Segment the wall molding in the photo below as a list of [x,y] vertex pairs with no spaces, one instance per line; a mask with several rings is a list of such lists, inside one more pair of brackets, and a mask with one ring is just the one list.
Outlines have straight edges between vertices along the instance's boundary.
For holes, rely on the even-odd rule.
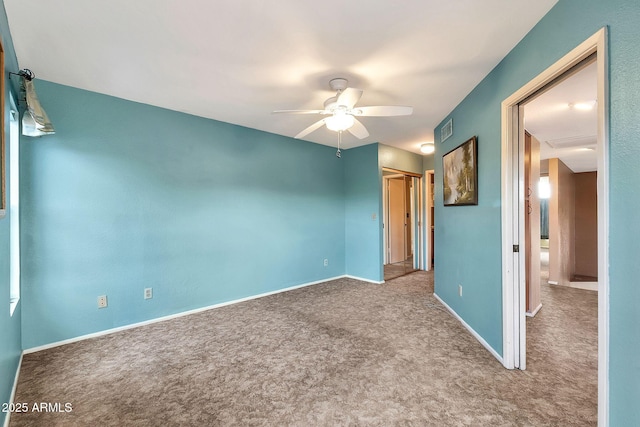
[[568,286],[568,287],[572,288],[585,290],[592,291],[598,291],[598,282],[570,282]]
[[277,290],[238,299],[189,310],[144,321],[83,335],[27,349],[23,350],[23,354],[29,354],[77,342],[86,340],[140,327],[207,311],[217,308],[235,304],[272,295],[327,282],[344,278],[351,278],[363,281],[368,281],[364,279],[343,275],[315,281],[293,286]]
[[[19,377],[20,372],[23,359],[24,352],[22,352],[20,356],[14,379],[12,390],[8,402],[9,404],[14,403]],[[11,414],[9,410],[6,414],[5,420],[2,427],[9,427]]]
[[542,307],[542,303],[541,303],[531,312],[526,312],[525,315],[532,318],[537,314]]
[[503,365],[503,359],[501,355],[500,355],[468,324],[442,299],[434,292],[433,295],[470,333],[486,349]]
[[377,281],[360,277],[356,276],[348,275],[343,275],[345,276],[341,276],[341,278],[345,278],[354,279],[360,281],[366,282],[374,284],[383,284],[385,283],[384,279],[383,281]]

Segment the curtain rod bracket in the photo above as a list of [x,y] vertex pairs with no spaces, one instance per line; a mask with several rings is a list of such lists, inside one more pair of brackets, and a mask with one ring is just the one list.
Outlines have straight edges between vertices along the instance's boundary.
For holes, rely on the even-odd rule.
[[33,80],[35,77],[35,73],[34,73],[29,69],[26,68],[21,70],[17,73],[9,72],[10,75],[16,75],[21,77],[29,81]]

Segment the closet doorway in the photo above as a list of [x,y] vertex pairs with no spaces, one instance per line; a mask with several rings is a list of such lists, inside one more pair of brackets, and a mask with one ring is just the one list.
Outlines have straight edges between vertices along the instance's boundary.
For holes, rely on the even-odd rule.
[[421,202],[420,198],[421,190],[421,175],[389,169],[383,169],[383,201],[384,221],[383,226],[384,234],[384,277],[385,281],[408,274],[420,268],[419,262],[420,258],[420,242],[419,237],[421,233],[419,219]]

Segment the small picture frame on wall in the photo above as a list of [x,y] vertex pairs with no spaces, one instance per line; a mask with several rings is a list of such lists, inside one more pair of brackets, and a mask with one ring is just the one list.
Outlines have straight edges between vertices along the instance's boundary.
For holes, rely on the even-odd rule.
[[476,135],[443,156],[443,196],[444,206],[478,205],[478,193],[477,189],[478,185],[477,164],[477,137]]

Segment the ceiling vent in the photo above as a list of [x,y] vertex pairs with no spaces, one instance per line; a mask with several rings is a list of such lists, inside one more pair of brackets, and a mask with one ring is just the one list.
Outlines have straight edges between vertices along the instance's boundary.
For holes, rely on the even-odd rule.
[[570,148],[590,146],[596,145],[597,141],[597,135],[588,135],[586,136],[577,136],[562,138],[552,140],[544,141],[548,146],[554,149],[566,148]]
[[443,142],[451,136],[453,132],[452,123],[452,118],[450,118],[441,128],[441,137],[440,142]]

